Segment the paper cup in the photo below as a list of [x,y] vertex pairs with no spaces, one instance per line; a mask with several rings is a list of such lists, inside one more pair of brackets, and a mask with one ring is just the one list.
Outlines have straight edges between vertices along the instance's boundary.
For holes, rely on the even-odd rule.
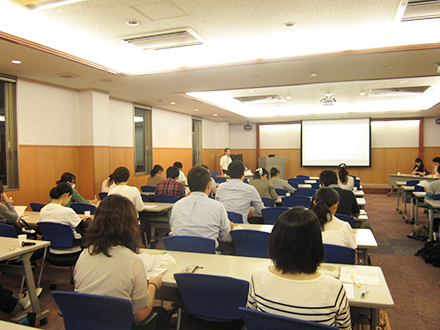
[[91,214],[91,212],[89,211],[84,211],[84,215],[86,216],[90,216]]
[[19,245],[20,246],[22,246],[22,243],[26,241],[27,237],[27,235],[25,234],[20,234],[22,235],[18,235]]
[[286,196],[290,196],[290,193],[286,193]]

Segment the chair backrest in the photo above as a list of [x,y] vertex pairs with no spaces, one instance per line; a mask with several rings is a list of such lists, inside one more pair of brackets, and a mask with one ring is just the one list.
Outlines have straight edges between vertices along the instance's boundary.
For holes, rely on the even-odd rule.
[[302,206],[308,208],[310,205],[311,201],[311,197],[307,196],[295,195],[294,196],[290,196],[282,197],[282,203],[283,207],[287,207]]
[[320,182],[316,182],[311,184],[312,189],[317,190],[320,188]]
[[354,264],[355,260],[356,250],[348,247],[330,244],[323,244],[324,248],[325,260],[329,263],[350,264]]
[[414,187],[414,191],[419,192],[424,192],[425,190],[426,189],[422,186],[417,185],[415,186]]
[[272,198],[262,197],[261,198],[261,199],[265,207],[273,207],[275,206],[275,202]]
[[239,213],[231,211],[227,211],[228,217],[229,220],[234,223],[243,223],[243,216]]
[[293,178],[289,178],[287,181],[289,184],[293,186],[296,185],[296,188],[298,184],[304,184],[305,179]]
[[311,197],[315,194],[316,190],[315,189],[299,188],[295,190],[295,195],[307,196]]
[[215,182],[219,184],[227,181],[226,178],[222,177],[214,177]]
[[268,330],[266,329],[276,330],[338,330],[338,328],[328,325],[312,322],[297,319],[269,313],[266,313],[241,307],[240,306],[239,311],[241,316],[244,321],[247,330]]
[[216,177],[220,174],[218,171],[210,171],[210,173],[211,177],[215,178]]
[[96,209],[96,206],[91,204],[83,203],[73,203],[72,202],[71,207],[77,214],[84,214],[85,211],[90,211],[91,214],[95,214],[94,213]]
[[112,297],[87,294],[82,293],[53,291],[52,295],[59,307],[63,315],[63,319],[66,330],[102,330],[107,329],[130,330],[134,321],[132,305],[130,300]]
[[343,221],[345,221],[349,223],[352,228],[353,228],[354,224],[354,220],[355,220],[353,216],[346,215],[344,214],[335,214],[335,217]]
[[435,194],[433,199],[436,200],[440,200],[440,194],[436,194],[436,196]]
[[268,207],[262,209],[262,215],[264,223],[273,225],[281,214],[290,208],[286,207]]
[[248,184],[249,182],[247,178],[246,177],[243,181],[244,183]]
[[432,173],[430,171],[426,171],[426,175],[430,175]]
[[354,181],[354,187],[358,188],[359,190],[360,186],[360,180],[355,178]]
[[150,202],[150,196],[147,194],[141,193],[141,198],[144,203],[149,202]]
[[415,186],[421,181],[419,180],[409,180],[408,182],[407,180],[405,185],[408,186]]
[[182,297],[184,310],[194,316],[206,320],[218,322],[232,321],[241,319],[238,307],[246,307],[247,298],[250,284],[246,281],[229,277],[190,273],[176,273],[174,276],[177,283],[178,289]]
[[179,197],[174,195],[160,194],[161,195],[156,195],[154,196],[155,202],[162,203],[174,203],[179,200]]
[[257,230],[237,229],[230,232],[232,237],[236,253],[239,256],[254,257],[265,258],[269,258],[268,248],[268,244],[270,233]]
[[216,253],[215,240],[207,238],[194,236],[170,236],[163,238],[163,242],[166,250],[170,250],[177,251],[199,253],[214,254]]
[[72,247],[72,243],[74,239],[74,235],[72,229],[69,225],[51,222],[38,222],[38,227],[43,234],[43,239],[46,241],[50,241],[51,243],[50,247],[56,249],[60,249]]
[[1,223],[0,224],[0,236],[3,237],[18,238],[17,232],[13,226]]
[[154,186],[142,186],[140,187],[142,192],[155,192],[156,187]]
[[278,196],[286,196],[288,191],[284,189],[279,188],[275,188],[275,190]]
[[308,180],[311,178],[309,176],[305,175],[297,175],[296,178],[299,179]]
[[46,204],[38,203],[30,203],[30,208],[31,206],[32,211],[37,212],[39,212],[45,205]]
[[98,193],[98,194],[101,201],[106,197],[107,197],[108,193],[109,192],[102,192]]

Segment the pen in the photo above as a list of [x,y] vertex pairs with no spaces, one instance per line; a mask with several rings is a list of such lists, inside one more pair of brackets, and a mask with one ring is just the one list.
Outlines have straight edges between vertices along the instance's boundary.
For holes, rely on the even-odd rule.
[[353,275],[351,275],[351,277],[354,282],[357,286],[358,288],[362,288],[361,287],[359,283]]
[[365,298],[364,297],[369,291],[368,287],[365,287],[365,288],[361,294],[361,298]]

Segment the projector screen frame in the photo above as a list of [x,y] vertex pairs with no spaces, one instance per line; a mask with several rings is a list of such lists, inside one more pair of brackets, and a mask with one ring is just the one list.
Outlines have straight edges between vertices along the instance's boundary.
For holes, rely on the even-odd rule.
[[303,160],[303,150],[304,146],[303,141],[303,128],[304,130],[303,122],[322,121],[330,122],[333,121],[339,121],[364,120],[368,119],[369,142],[368,140],[369,145],[368,152],[368,165],[361,165],[351,164],[345,161],[342,163],[346,163],[348,167],[367,168],[371,168],[371,147],[372,143],[371,128],[371,117],[366,118],[362,118],[344,119],[343,118],[339,119],[332,119],[324,120],[320,119],[312,120],[300,120],[301,125],[300,138],[300,155],[301,167],[315,167],[313,168],[322,167],[334,167],[340,164],[330,164],[323,165],[325,164],[309,165],[304,165]]

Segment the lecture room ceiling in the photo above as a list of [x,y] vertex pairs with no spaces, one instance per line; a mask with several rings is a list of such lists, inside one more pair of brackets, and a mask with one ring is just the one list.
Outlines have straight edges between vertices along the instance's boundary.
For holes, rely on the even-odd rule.
[[[0,0],[0,73],[73,89],[94,89],[108,92],[111,97],[213,120],[234,123],[288,121],[307,119],[368,117],[379,118],[440,116],[440,18],[440,1],[352,0],[128,0],[103,0],[63,1],[61,6],[43,7],[55,1],[17,0]],[[168,48],[171,41],[201,44]],[[161,39],[153,35],[166,33],[168,38]],[[22,64],[13,64],[11,60],[19,60]]]

